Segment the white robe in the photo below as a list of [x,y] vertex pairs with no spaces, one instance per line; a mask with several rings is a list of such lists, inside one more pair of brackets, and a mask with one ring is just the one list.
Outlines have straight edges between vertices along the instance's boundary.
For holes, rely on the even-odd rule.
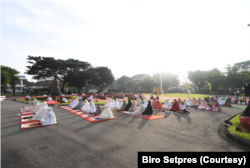
[[53,98],[49,97],[48,96],[47,101],[52,101],[52,99]]
[[107,106],[105,105],[110,106],[112,102],[112,100],[113,99],[109,98],[107,103],[104,105]]
[[170,110],[171,106],[171,104],[170,100],[167,100],[166,98],[165,103],[163,106],[163,109],[168,110]]
[[[146,108],[148,104],[148,101],[145,97],[145,101],[143,105],[145,109],[146,109]],[[150,100],[150,99],[149,98],[149,100]]]
[[224,103],[221,97],[218,99],[218,102],[221,107],[222,105],[223,107]]
[[113,99],[109,107],[112,109],[116,108],[115,107],[115,101]]
[[96,112],[96,107],[92,99],[91,99],[90,103],[90,107],[89,108],[85,110],[85,112],[90,113]]
[[190,97],[189,102],[190,106],[193,106],[194,105],[192,99]]
[[38,101],[34,103],[36,103],[36,104],[34,109],[30,111],[32,112],[30,113],[35,113],[39,111],[40,110],[40,106]]
[[182,104],[178,105],[180,106],[180,110],[182,110],[186,109],[186,105],[185,102],[182,106]]
[[82,108],[82,111],[86,112],[87,111],[88,111],[90,107],[89,103],[87,99],[85,99],[85,103]]
[[139,105],[137,109],[133,112],[131,114],[141,115],[145,110],[144,106],[143,106],[142,102],[139,102]]
[[76,103],[71,107],[72,109],[78,105],[79,103],[79,99],[76,99]]
[[42,126],[55,124],[56,122],[56,117],[53,111],[52,112],[52,108],[47,108],[47,112],[44,118],[42,118],[40,122]]
[[100,116],[101,120],[102,119],[114,118],[113,114],[109,106],[105,106],[105,107]]
[[46,102],[43,102],[40,106],[40,110],[37,112],[36,113],[31,120],[40,120],[45,117],[45,114],[46,116],[48,106]]

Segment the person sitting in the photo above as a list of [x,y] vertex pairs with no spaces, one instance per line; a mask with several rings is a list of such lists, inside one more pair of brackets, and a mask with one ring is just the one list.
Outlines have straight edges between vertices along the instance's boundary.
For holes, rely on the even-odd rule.
[[175,98],[173,101],[173,104],[171,108],[170,107],[170,111],[175,111],[176,112],[180,110],[180,108],[179,104]]
[[73,108],[71,109],[76,110],[81,110],[83,106],[82,100],[83,99],[79,98],[79,101],[77,105]]
[[159,96],[157,94],[156,96],[156,100],[159,100]]
[[139,98],[137,98],[137,100],[135,104],[138,108],[140,102]]
[[129,109],[128,111],[130,112],[134,112],[137,108],[137,107],[134,101],[133,100],[132,105]]
[[99,103],[97,103],[96,106],[96,111],[92,113],[95,115],[100,115],[102,112],[103,111]]
[[119,102],[118,109],[122,109],[121,108],[123,104],[122,100],[120,98]]
[[104,105],[107,106],[105,105],[110,106],[112,102],[112,99],[110,98],[108,98],[108,102]]
[[126,107],[125,106],[124,111],[128,111],[129,109],[132,105],[130,98],[128,98],[128,103]]
[[150,99],[154,99],[153,95],[151,95]]
[[232,103],[237,103],[237,100],[234,96],[232,99]]
[[155,109],[156,105],[156,99],[154,97],[152,104],[151,104],[153,109]]
[[67,107],[71,107],[77,102],[74,100],[72,100],[70,104],[71,105],[65,106]]
[[157,100],[155,104],[155,109],[158,110],[162,110],[163,106],[161,102],[158,100]]
[[179,97],[177,103],[180,104],[182,103],[180,102],[182,102],[180,98]]
[[[148,99],[145,98],[145,101],[143,105],[146,110],[146,108],[148,103]],[[150,100],[150,99],[149,98],[149,100]]]
[[190,112],[186,110],[186,105],[183,100],[180,105],[179,104],[180,110],[176,112],[180,113],[190,113]]
[[89,108],[85,110],[83,110],[87,113],[91,113],[96,112],[96,108],[94,103],[93,100],[94,99],[91,99],[90,104],[90,108]]
[[45,114],[46,116],[48,106],[46,102],[43,102],[40,106],[40,110],[36,112],[34,116],[33,116],[31,120],[40,120],[45,117]]
[[203,99],[202,98],[201,103],[197,109],[199,109],[206,110],[204,109],[208,108],[208,106],[205,100]]
[[230,107],[231,107],[231,101],[230,97],[228,97],[225,102],[225,106]]
[[50,95],[46,100],[47,101],[52,101],[52,99]]
[[188,101],[187,102],[185,98],[183,101],[186,106],[186,107],[190,107],[190,103]]
[[82,108],[82,110],[83,112],[88,111],[90,107],[89,103],[87,99],[85,99],[85,103]]
[[118,111],[124,111],[125,107],[126,109],[127,104],[125,100],[123,100],[123,103],[121,107]]
[[190,107],[194,106],[194,104],[192,98],[191,99],[190,97],[189,102]]
[[29,95],[26,95],[25,98],[25,100],[30,100],[31,99]]
[[201,104],[201,98],[199,96],[198,101],[198,103]]
[[63,98],[63,97],[59,97],[61,98],[58,100],[56,101],[61,102]]
[[195,107],[199,106],[199,103],[197,99],[195,98],[193,98],[193,106]]
[[218,100],[219,105],[222,106],[223,106],[224,103],[221,97],[219,97]]
[[217,100],[215,99],[213,103],[212,110],[213,111],[220,111],[220,109],[221,111],[220,106]]
[[100,117],[102,119],[114,118],[113,114],[109,106],[105,105],[104,108],[104,109],[101,114]]
[[55,124],[56,122],[56,116],[51,107],[47,107],[47,113],[46,113],[44,118],[42,118],[40,122],[42,126]]
[[79,101],[78,97],[75,101],[76,101],[74,105],[71,106],[72,109],[78,105]]
[[169,111],[171,107],[171,103],[169,99],[165,99],[165,103],[163,107],[162,106],[163,111]]
[[246,104],[246,97],[243,96],[240,100],[240,103],[243,104],[243,103]]
[[64,96],[60,102],[61,103],[67,103],[68,102],[66,98]]
[[139,105],[137,109],[133,112],[130,114],[141,115],[145,110],[145,109],[142,103],[143,102],[139,102]]
[[153,114],[153,110],[151,104],[151,102],[152,101],[148,100],[147,108],[145,110],[142,114],[143,115],[152,115]]

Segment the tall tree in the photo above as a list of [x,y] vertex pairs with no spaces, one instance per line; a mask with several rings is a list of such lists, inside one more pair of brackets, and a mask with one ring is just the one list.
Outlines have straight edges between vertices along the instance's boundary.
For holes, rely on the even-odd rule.
[[98,77],[91,81],[90,83],[94,84],[96,86],[101,86],[101,91],[103,90],[104,84],[107,88],[107,86],[112,84],[113,83],[115,79],[113,74],[111,70],[112,69],[107,68],[109,67],[105,67],[99,66],[101,67],[92,68],[91,71],[96,72],[98,73]]
[[9,67],[1,65],[1,75],[4,75],[2,76],[1,76],[1,80],[3,80],[2,85],[5,86],[9,83],[13,91],[13,95],[15,95],[15,89],[17,81],[19,81],[20,80],[18,76],[15,76],[20,73],[20,72],[15,69],[13,69]]
[[123,92],[125,90],[125,86],[126,84],[130,79],[130,77],[124,76],[122,76],[122,77],[118,79],[118,84],[120,84],[122,88]]

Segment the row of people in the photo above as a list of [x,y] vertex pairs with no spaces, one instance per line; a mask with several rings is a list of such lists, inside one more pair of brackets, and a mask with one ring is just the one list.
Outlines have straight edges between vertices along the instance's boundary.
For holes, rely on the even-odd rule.
[[[31,116],[23,117],[23,119],[31,118],[32,121],[36,120],[40,120],[41,125],[45,126],[46,125],[51,125],[56,123],[56,116],[51,107],[48,107],[47,103],[45,102],[44,102],[40,104],[38,100],[36,99],[33,100],[34,106],[28,108],[30,111],[30,113],[25,113],[28,114],[34,114]],[[19,116],[21,115],[20,113]]]

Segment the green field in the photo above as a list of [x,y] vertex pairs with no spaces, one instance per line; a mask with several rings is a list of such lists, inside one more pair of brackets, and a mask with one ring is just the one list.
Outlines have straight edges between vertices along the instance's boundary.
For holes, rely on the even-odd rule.
[[241,132],[235,130],[235,127],[238,127],[240,124],[240,119],[239,121],[240,114],[237,115],[229,121],[232,122],[232,126],[230,127],[228,127],[228,129],[231,133],[244,139],[250,141],[250,135],[249,133]]

